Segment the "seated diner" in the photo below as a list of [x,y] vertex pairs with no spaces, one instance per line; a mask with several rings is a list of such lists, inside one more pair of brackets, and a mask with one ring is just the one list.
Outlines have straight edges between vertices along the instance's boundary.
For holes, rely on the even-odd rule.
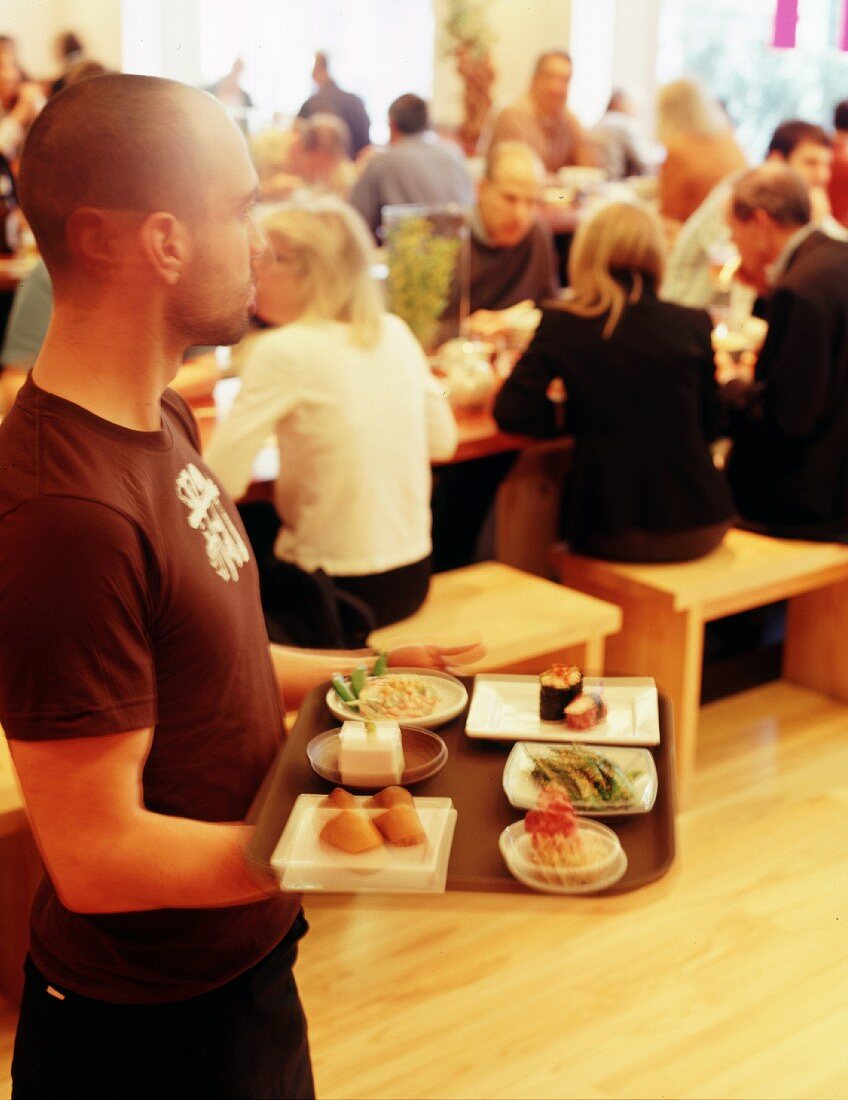
[[430,572],[430,459],[451,457],[458,438],[453,415],[420,347],[403,320],[386,313],[370,273],[371,243],[363,219],[339,200],[329,196],[281,209],[264,224],[274,255],[258,274],[257,314],[267,328],[252,340],[242,371],[242,385],[230,415],[217,429],[205,456],[232,496],[241,497],[250,482],[253,460],[269,434],[275,433],[280,449],[280,474],[273,494],[281,526],[263,581],[263,598],[271,630],[298,644],[331,646],[346,644],[337,597],[348,607],[352,599],[365,619],[360,629],[391,623],[412,613],[426,598]]
[[652,211],[634,203],[610,203],[579,227],[569,261],[571,296],[545,309],[535,337],[503,387],[495,403],[494,417],[503,430],[545,438],[567,433],[575,437],[575,451],[565,490],[563,534],[574,552],[606,559],[643,562],[685,560],[704,556],[721,542],[734,512],[727,483],[713,464],[708,443],[718,434],[720,411],[711,344],[711,324],[708,313],[663,302],[658,296],[663,274],[664,248],[659,220]]

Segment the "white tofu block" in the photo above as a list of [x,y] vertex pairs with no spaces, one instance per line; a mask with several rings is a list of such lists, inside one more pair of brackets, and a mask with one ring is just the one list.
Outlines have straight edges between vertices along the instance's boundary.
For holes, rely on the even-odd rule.
[[361,721],[345,721],[339,734],[339,769],[343,783],[380,786],[400,783],[403,771],[404,761],[399,723],[392,721],[379,721],[367,724]]

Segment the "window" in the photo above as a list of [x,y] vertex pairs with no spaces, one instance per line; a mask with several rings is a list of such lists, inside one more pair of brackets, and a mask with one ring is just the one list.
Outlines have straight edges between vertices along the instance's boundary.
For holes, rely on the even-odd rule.
[[834,105],[848,95],[848,55],[836,49],[843,0],[800,0],[797,46],[791,50],[776,50],[770,47],[776,0],[709,0],[664,0],[660,17],[658,61],[658,80],[665,82],[685,74],[698,76],[724,105],[735,126],[738,139],[753,161],[761,159],[775,125],[788,118],[800,118],[830,127]]

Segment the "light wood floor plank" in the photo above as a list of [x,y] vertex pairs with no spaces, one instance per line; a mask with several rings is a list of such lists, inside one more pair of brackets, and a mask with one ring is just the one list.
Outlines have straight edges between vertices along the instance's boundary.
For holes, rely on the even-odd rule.
[[[639,892],[610,899],[564,899],[456,893],[434,898],[309,898],[306,911],[313,930],[303,943],[297,976],[308,1015],[319,1096],[333,1098],[609,1097],[848,1098],[848,932],[848,708],[782,682],[715,703],[703,711],[691,808],[679,820],[679,859],[669,876]],[[7,1097],[14,1013],[0,1004],[0,1097]]]

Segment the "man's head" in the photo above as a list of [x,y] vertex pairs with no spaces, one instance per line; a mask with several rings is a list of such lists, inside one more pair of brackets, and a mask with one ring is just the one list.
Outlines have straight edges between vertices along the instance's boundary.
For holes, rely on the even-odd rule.
[[191,343],[232,343],[244,333],[253,299],[254,269],[265,243],[250,217],[258,183],[242,136],[215,98],[181,84],[149,77],[110,74],[80,81],[51,99],[30,130],[22,154],[18,195],[53,280],[57,303],[67,300],[97,304],[102,292],[118,291],[150,307],[152,320],[158,308],[170,333]]
[[805,181],[810,188],[826,188],[830,180],[833,153],[830,138],[821,127],[801,120],[791,120],[782,123],[776,128],[769,144],[766,160],[773,163],[783,163],[794,169]]
[[299,174],[310,183],[328,183],[339,166],[349,158],[350,138],[349,129],[344,121],[336,116],[324,113],[318,113],[310,117],[304,124],[292,155]]
[[426,102],[410,92],[399,97],[392,102],[388,110],[388,116],[390,131],[393,141],[401,137],[412,136],[426,131],[429,126],[428,110]]
[[540,114],[547,116],[561,115],[565,109],[573,67],[570,55],[566,52],[557,50],[542,54],[537,60],[530,85],[530,96]]
[[848,133],[848,100],[843,100],[837,104],[834,110],[834,129],[840,133]]
[[633,96],[626,88],[618,87],[613,89],[606,109],[607,113],[613,112],[625,114],[633,116],[637,114],[636,107]]
[[809,191],[805,182],[795,170],[784,164],[768,163],[744,173],[734,184],[728,211],[728,221],[732,238],[740,253],[742,270],[753,284],[764,287],[766,268],[776,260],[786,242],[796,231],[809,223],[811,214]]
[[330,81],[329,68],[329,59],[327,54],[322,51],[317,51],[314,56],[314,62],[311,75],[313,80],[317,85],[322,86],[326,84]]
[[520,142],[502,142],[491,148],[486,162],[485,173],[478,186],[478,206],[485,230],[493,245],[505,248],[515,247],[527,236],[536,218],[545,172],[543,164],[532,149]]

